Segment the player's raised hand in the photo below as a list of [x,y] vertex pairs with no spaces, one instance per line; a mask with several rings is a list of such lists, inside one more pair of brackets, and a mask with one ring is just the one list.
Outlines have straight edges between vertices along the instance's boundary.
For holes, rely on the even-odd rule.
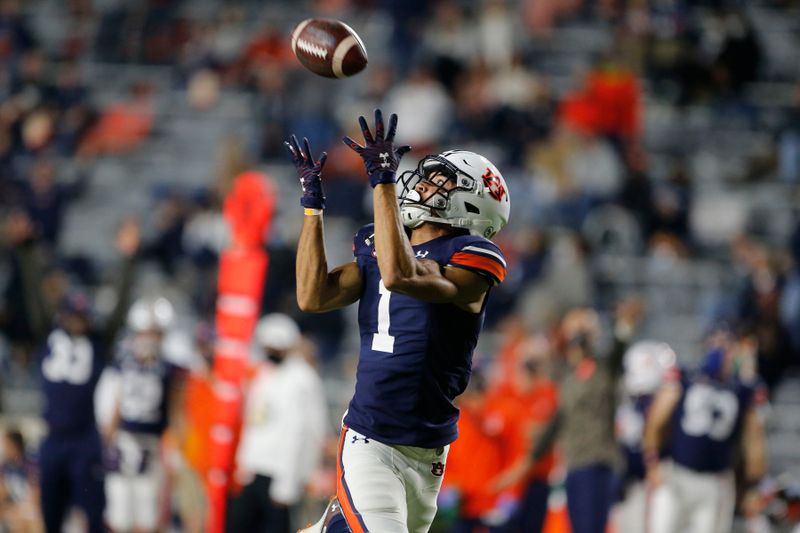
[[359,116],[359,122],[364,138],[364,146],[361,145],[348,136],[343,137],[343,142],[362,157],[372,188],[380,184],[394,183],[397,169],[401,159],[411,148],[407,146],[394,147],[394,139],[396,132],[398,119],[396,114],[390,115],[388,130],[385,129],[382,113],[380,109],[375,109],[375,134],[373,135],[364,117]]
[[128,257],[132,257],[138,252],[140,244],[140,227],[135,218],[129,217],[122,222],[116,234],[116,247],[123,256]]
[[314,159],[311,151],[309,142],[307,138],[302,139],[304,145],[302,150],[295,135],[291,135],[290,141],[283,142],[296,169],[303,193],[301,199],[301,204],[304,208],[315,209],[324,209],[325,203],[325,198],[322,186],[321,173],[327,158],[327,152],[322,152],[318,160]]

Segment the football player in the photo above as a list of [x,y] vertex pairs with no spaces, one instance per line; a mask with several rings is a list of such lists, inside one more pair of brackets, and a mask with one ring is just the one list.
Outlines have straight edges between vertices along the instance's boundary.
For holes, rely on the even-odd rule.
[[613,518],[618,531],[646,531],[646,502],[645,471],[642,454],[642,441],[647,413],[656,392],[661,385],[665,372],[676,364],[676,356],[668,344],[650,340],[636,342],[626,352],[623,359],[623,393],[616,417],[617,435],[625,456],[625,468],[621,477],[620,500],[613,510]]
[[153,532],[159,526],[163,472],[161,457],[161,437],[170,419],[170,412],[181,405],[178,369],[164,358],[163,340],[173,321],[174,312],[171,304],[163,298],[137,300],[128,313],[128,328],[130,332],[122,344],[119,358],[115,363],[120,388],[114,419],[105,438],[110,448],[108,462],[109,472],[106,478],[106,494],[108,499],[107,522],[115,532]]
[[[668,372],[665,385],[658,391],[648,414],[643,444],[644,461],[647,469],[647,480],[653,491],[649,503],[649,530],[655,533],[727,533],[731,531],[735,503],[734,468],[735,453],[740,441],[747,493],[751,493],[766,471],[766,451],[764,431],[758,407],[766,398],[766,393],[752,372],[746,371],[754,357],[751,339],[746,337],[737,342],[727,338],[712,346],[698,369]],[[663,451],[667,458],[659,459]]]
[[139,247],[139,227],[133,220],[126,221],[117,232],[116,246],[126,260],[119,280],[117,305],[103,327],[99,327],[92,318],[90,298],[86,294],[75,290],[69,293],[55,313],[51,313],[41,292],[41,272],[29,223],[22,218],[12,221],[11,233],[16,245],[14,249],[21,273],[29,307],[29,320],[41,344],[39,354],[47,434],[39,449],[41,508],[46,532],[60,533],[69,507],[75,506],[84,512],[90,533],[104,532],[103,514],[105,499],[103,484],[102,445],[95,418],[94,399],[96,385],[111,354],[111,346],[119,328],[123,323],[133,276],[134,259]]
[[373,190],[374,222],[358,231],[354,241],[354,261],[330,270],[326,261],[323,234],[324,199],[320,176],[327,154],[315,161],[306,139],[303,149],[293,136],[287,146],[298,171],[303,190],[304,221],[298,246],[297,269],[297,299],[302,310],[320,313],[359,301],[358,317],[361,341],[356,390],[343,420],[338,455],[337,496],[318,523],[306,531],[369,531],[385,533],[427,532],[436,513],[436,500],[445,470],[449,444],[457,438],[458,411],[452,400],[464,391],[469,379],[472,353],[476,345],[490,288],[504,281],[507,266],[501,250],[489,240],[508,222],[510,206],[508,189],[498,169],[485,158],[472,152],[456,150],[424,157],[414,169],[402,174],[396,184],[396,172],[401,158],[410,148],[393,146],[398,118],[393,114],[386,129],[380,109],[375,112],[375,132],[370,130],[363,116],[359,118],[364,146],[345,136],[344,142],[362,157]]

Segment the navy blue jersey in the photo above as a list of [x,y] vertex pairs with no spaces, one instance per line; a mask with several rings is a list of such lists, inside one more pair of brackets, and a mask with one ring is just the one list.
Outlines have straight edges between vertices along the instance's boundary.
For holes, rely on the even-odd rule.
[[638,396],[629,396],[624,398],[617,410],[616,420],[618,439],[623,450],[626,462],[624,476],[625,480],[643,480],[645,476],[645,471],[642,448],[642,442],[647,412],[653,400],[653,395],[642,395]]
[[168,393],[177,368],[159,356],[144,362],[128,350],[123,350],[122,355],[115,365],[120,374],[121,391],[120,396],[120,427],[124,430],[136,433],[161,434],[167,426]]
[[44,417],[52,436],[73,436],[96,430],[94,406],[94,393],[106,360],[102,347],[94,335],[72,337],[63,330],[56,327],[48,336],[42,351],[40,364],[45,406]]
[[680,372],[681,397],[672,418],[668,454],[675,462],[693,470],[703,472],[719,472],[731,468],[745,412],[761,395],[761,389],[754,384],[745,384],[738,380],[723,382],[712,379],[701,373],[684,372]]
[[[398,293],[388,291],[383,284],[375,255],[372,225],[367,225],[355,235],[354,252],[362,277],[363,286],[358,311],[361,345],[355,393],[344,420],[344,424],[360,433],[385,443],[430,448],[442,446],[456,440],[458,411],[453,402],[454,398],[463,392],[469,380],[472,356],[485,313],[469,313],[452,304],[432,304]],[[433,260],[443,267],[464,268],[483,276],[493,285],[502,282],[506,272],[505,260],[497,246],[482,237],[459,235],[440,237],[413,247],[416,257]]]

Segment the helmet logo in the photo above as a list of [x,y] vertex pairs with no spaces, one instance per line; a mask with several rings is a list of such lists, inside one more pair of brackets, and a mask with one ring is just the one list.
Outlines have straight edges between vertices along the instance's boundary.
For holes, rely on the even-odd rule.
[[484,231],[484,237],[486,238],[490,238],[494,235],[495,231],[493,226],[488,226]]
[[484,185],[488,190],[491,197],[499,202],[502,201],[503,197],[507,194],[504,186],[500,179],[488,166],[482,177]]

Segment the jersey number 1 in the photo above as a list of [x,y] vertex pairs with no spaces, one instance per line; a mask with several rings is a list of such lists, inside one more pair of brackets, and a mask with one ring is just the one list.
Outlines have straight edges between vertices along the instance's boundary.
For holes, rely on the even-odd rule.
[[389,335],[390,319],[390,301],[391,293],[385,286],[381,279],[379,285],[378,317],[377,332],[373,335],[372,346],[372,350],[388,353],[393,353],[394,336]]

